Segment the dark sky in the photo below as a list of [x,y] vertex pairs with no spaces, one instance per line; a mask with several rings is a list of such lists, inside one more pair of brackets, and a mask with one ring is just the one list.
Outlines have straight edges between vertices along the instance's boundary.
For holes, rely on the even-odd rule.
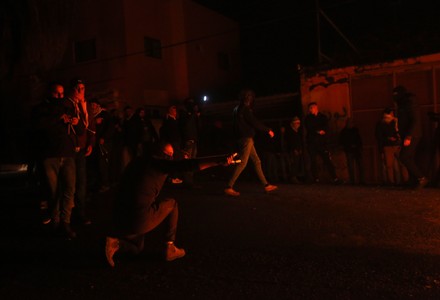
[[338,67],[350,65],[373,63],[432,53],[440,51],[440,40],[439,36],[440,18],[434,1],[380,0],[320,0],[319,5],[325,15],[320,14],[320,39],[321,51],[328,59],[318,57],[318,47],[316,11],[315,0],[288,0],[284,1],[270,0],[195,0],[200,3],[239,22],[241,30],[242,61],[244,72],[245,84],[253,86],[261,93],[268,94],[279,92],[296,92],[298,88],[297,64],[307,67]]

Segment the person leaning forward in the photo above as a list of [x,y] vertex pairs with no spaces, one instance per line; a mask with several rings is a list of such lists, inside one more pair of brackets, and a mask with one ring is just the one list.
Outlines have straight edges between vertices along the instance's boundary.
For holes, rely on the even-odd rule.
[[138,254],[144,249],[144,236],[163,222],[167,222],[167,229],[164,256],[168,262],[185,256],[185,250],[178,248],[174,245],[176,235],[178,215],[178,205],[175,199],[169,198],[163,198],[159,196],[161,190],[170,172],[181,171],[196,171],[219,165],[227,166],[232,163],[233,156],[227,156],[210,158],[190,159],[176,161],[172,160],[174,152],[172,145],[168,143],[162,143],[155,146],[153,157],[149,159],[139,157],[130,162],[123,175],[116,196],[113,217],[113,227],[106,239],[106,245],[105,249],[107,261],[111,267],[115,266],[114,258],[115,253],[123,253]]

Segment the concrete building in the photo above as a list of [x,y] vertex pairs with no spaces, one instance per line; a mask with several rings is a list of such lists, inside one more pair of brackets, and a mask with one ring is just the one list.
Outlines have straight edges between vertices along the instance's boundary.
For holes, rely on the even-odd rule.
[[196,97],[213,89],[218,89],[239,81],[241,74],[239,56],[239,32],[237,23],[190,0],[101,0],[93,1],[79,0],[74,12],[72,31],[70,36],[72,47],[68,49],[61,64],[58,76],[67,81],[74,76],[83,77],[87,84],[89,95],[118,104],[129,104],[134,107],[144,105],[155,107],[166,106],[172,101],[178,101],[190,96]]

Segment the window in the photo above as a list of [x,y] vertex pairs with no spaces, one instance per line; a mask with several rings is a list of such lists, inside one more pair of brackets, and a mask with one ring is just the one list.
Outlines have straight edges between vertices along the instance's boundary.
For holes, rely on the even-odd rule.
[[230,65],[229,56],[227,53],[223,52],[219,52],[218,55],[218,65],[219,69],[226,71],[229,71],[230,69]]
[[94,39],[90,39],[88,40],[75,42],[74,49],[75,59],[76,63],[79,63],[88,61],[96,59],[96,40]]
[[144,44],[145,56],[156,58],[162,58],[162,53],[161,51],[162,49],[160,40],[155,39],[147,37],[144,37]]

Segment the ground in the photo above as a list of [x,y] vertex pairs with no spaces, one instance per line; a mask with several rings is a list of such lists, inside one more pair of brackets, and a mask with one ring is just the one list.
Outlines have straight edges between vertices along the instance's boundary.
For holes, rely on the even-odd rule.
[[86,227],[77,227],[79,235],[76,240],[70,241],[52,237],[38,221],[38,206],[32,194],[21,189],[3,189],[1,200],[2,208],[0,213],[2,237],[0,241],[1,268],[0,299],[265,299],[440,299],[440,189],[428,188],[420,191],[376,186],[321,185],[303,185],[279,184],[279,190],[267,195],[254,180],[240,180],[235,187],[243,194],[235,199],[222,194],[224,180],[202,172],[198,178],[201,188],[192,190],[172,187],[166,189],[178,199],[180,212],[177,245],[186,249],[188,255],[173,262],[164,262],[160,254],[162,228],[158,228],[146,237],[146,250],[137,257],[116,257],[116,266],[113,270],[106,263],[104,256],[104,239],[110,216],[112,191],[94,195],[89,203],[93,224]]

